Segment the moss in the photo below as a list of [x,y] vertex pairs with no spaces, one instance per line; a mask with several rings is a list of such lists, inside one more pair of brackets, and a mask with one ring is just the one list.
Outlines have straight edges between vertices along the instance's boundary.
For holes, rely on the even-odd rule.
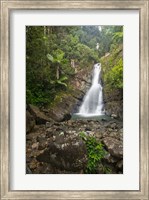
[[49,107],[49,108],[53,108],[57,106],[59,103],[63,102],[63,99],[65,99],[69,97],[70,96],[72,96],[70,92],[71,91],[62,91],[58,93],[57,94],[54,99],[51,103]]
[[62,102],[63,97],[66,95],[66,92],[61,92],[57,94],[52,102],[51,101],[50,107],[55,107],[58,103]]

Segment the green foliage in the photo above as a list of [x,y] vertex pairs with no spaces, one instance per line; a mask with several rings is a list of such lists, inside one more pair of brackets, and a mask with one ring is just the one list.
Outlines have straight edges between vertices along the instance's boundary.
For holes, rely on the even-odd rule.
[[105,55],[105,53],[110,52],[112,53],[113,50],[119,47],[120,43],[121,45],[123,41],[123,26],[101,26],[101,36],[99,40],[99,47],[100,45],[99,52],[99,56],[101,57]]
[[109,56],[100,58],[100,61],[102,65],[102,68],[104,87],[105,92],[106,90],[111,91],[117,89],[123,89],[123,55],[122,46],[120,45],[119,44],[118,48],[113,49],[112,53],[109,54]]
[[26,101],[28,105],[29,103],[32,104],[33,102],[33,97],[31,92],[28,88],[26,91]]
[[58,49],[55,51],[53,51],[53,55],[55,56],[50,55],[52,54],[47,54],[47,56],[48,60],[49,60],[53,63],[59,63],[60,64],[63,60],[65,54],[62,50]]
[[[64,52],[60,50],[58,50],[54,52],[55,56],[56,57],[51,56],[53,55],[47,54],[47,58],[53,63],[57,63],[61,64],[62,60],[63,62]],[[64,76],[58,77],[58,79],[50,83],[66,86],[64,87],[67,87],[67,84],[64,82],[69,79],[67,78],[69,77],[62,75]],[[57,70],[59,70],[58,67]],[[59,74],[59,71],[58,72]]]
[[[76,47],[76,52],[78,52],[74,54],[76,58],[78,58],[79,61],[81,66],[83,67],[81,68],[86,67],[87,64],[91,61],[93,61],[95,63],[99,61],[99,58],[96,51],[95,53],[95,50],[91,49],[87,46],[83,44],[81,44],[79,43]],[[81,58],[80,56],[81,54]]]
[[32,94],[30,90],[27,90],[26,93],[26,100],[27,104],[29,104],[38,105],[39,107],[42,106],[49,104],[51,102],[51,98],[50,98],[49,94],[41,90],[38,90],[38,93],[37,91],[33,93]]
[[[71,60],[73,59],[78,71],[82,69],[90,70],[94,63],[99,62],[99,58],[107,52],[115,53],[115,55],[117,50],[122,43],[123,39],[123,26],[102,26],[100,31],[98,26],[27,26],[26,29],[26,95],[27,103],[35,104],[36,105],[45,107],[50,105],[54,100],[56,95],[64,91],[67,92],[74,85],[70,85],[71,81],[76,73],[75,69],[71,65]],[[122,88],[121,80],[121,76],[122,66],[119,62],[118,65],[115,61],[116,56],[112,56],[114,57],[109,60],[110,68],[107,64],[104,71],[109,73],[109,78],[105,76],[105,78],[111,87],[115,83],[115,87]],[[96,44],[99,43],[99,50],[96,49]]]
[[106,83],[109,85],[110,85],[111,88],[115,88],[122,89],[123,87],[123,64],[122,57],[116,64],[109,72],[105,74],[104,78]]
[[113,38],[112,39],[113,43],[115,43],[119,44],[123,42],[123,32],[117,32],[113,34]]
[[96,173],[97,168],[102,159],[106,154],[106,152],[103,147],[102,143],[99,143],[96,139],[95,137],[90,136],[86,136],[84,132],[81,132],[80,134],[81,138],[85,141],[87,150],[88,161],[87,165],[86,172],[87,173],[91,174]]
[[60,79],[56,80],[56,83],[61,85],[65,85],[63,86],[67,87],[67,84],[64,82],[68,80],[68,77],[64,76],[63,75]]
[[63,60],[64,54],[65,54],[62,50],[58,49],[59,50],[53,51],[54,56],[50,55],[52,54],[47,54],[47,56],[48,60],[49,60],[53,63],[59,63],[60,64]]
[[48,60],[51,60],[49,61],[54,62],[54,59],[52,55],[48,54],[47,55]]

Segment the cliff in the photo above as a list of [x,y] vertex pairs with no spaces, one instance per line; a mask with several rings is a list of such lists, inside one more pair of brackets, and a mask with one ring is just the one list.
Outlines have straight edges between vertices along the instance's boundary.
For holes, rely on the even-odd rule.
[[103,96],[106,114],[110,116],[119,117],[117,118],[123,119],[123,50],[121,45],[111,53],[107,54],[101,58],[100,63],[101,61],[102,67],[102,73],[103,91]]

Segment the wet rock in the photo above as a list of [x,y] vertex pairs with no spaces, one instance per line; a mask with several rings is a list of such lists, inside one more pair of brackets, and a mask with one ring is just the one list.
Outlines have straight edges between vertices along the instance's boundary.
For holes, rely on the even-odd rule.
[[103,142],[106,148],[111,155],[118,158],[122,158],[123,156],[123,146],[122,141],[120,141],[114,138],[108,137],[107,137],[103,139]]

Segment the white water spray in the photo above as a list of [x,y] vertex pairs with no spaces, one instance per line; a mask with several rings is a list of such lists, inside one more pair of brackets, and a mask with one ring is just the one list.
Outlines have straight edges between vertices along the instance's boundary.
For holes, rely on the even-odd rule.
[[93,73],[92,84],[90,88],[86,94],[83,100],[83,102],[81,106],[80,107],[78,115],[87,116],[96,116],[103,115],[105,114],[103,110],[103,95],[101,81],[101,76],[100,78],[101,72],[101,65],[102,64],[98,63],[94,65]]

